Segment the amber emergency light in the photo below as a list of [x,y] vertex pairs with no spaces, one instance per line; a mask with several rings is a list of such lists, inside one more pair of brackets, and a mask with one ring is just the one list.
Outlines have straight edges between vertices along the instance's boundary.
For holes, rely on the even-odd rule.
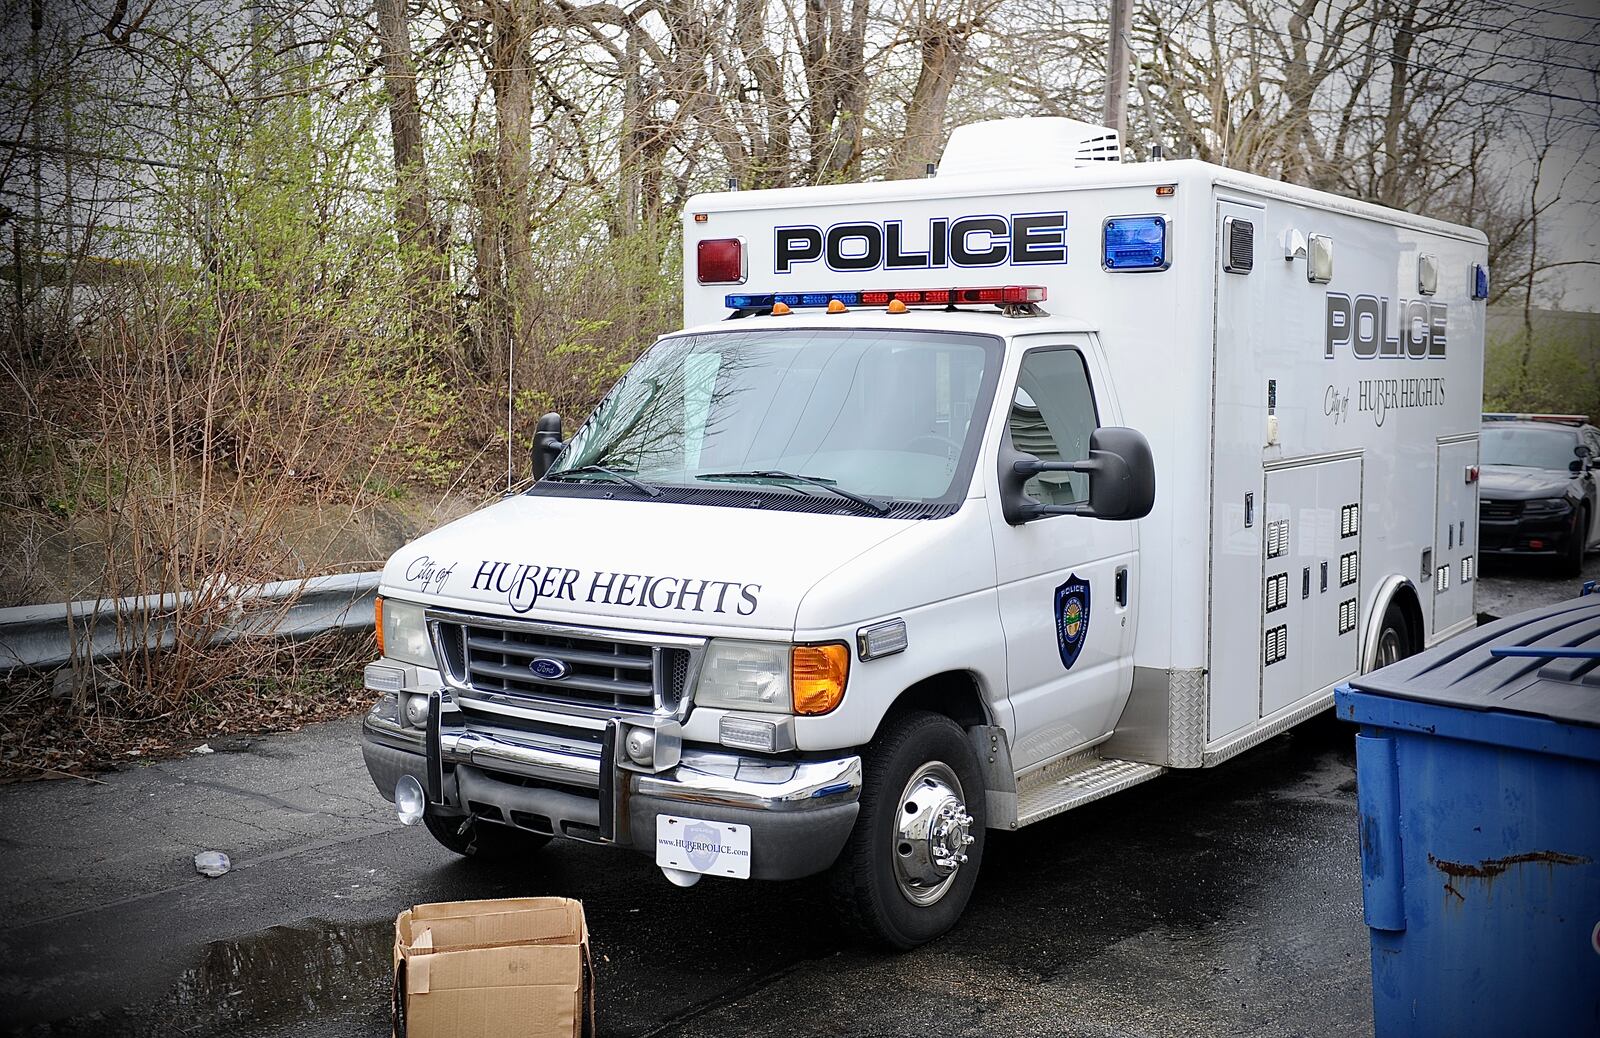
[[819,645],[795,645],[791,652],[791,679],[793,706],[797,714],[814,716],[828,713],[837,707],[842,700],[848,675],[850,652],[849,646],[842,643],[831,643]]

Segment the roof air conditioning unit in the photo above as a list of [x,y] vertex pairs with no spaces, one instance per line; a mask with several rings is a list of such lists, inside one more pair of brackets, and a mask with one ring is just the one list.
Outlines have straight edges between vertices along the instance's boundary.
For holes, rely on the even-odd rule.
[[996,173],[1036,172],[1043,174],[1057,174],[1064,170],[1120,162],[1120,140],[1116,130],[1066,118],[1050,117],[1031,117],[985,121],[958,127],[952,133],[937,168],[938,177]]

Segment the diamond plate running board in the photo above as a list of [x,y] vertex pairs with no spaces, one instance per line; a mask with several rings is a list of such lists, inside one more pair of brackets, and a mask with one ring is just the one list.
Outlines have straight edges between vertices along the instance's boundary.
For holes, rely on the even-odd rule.
[[1018,827],[1037,822],[1157,777],[1167,769],[1160,766],[1127,760],[1102,758],[1092,751],[1063,759],[1018,779]]

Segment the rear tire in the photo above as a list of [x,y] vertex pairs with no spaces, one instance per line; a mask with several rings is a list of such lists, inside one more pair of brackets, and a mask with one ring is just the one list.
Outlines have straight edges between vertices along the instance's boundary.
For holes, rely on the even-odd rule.
[[829,877],[837,911],[846,925],[873,942],[897,950],[908,950],[944,934],[956,924],[975,886],[985,843],[985,790],[977,758],[963,730],[948,717],[918,710],[891,719],[864,755],[864,781],[859,812],[853,831]]
[[425,812],[423,821],[427,829],[437,842],[452,852],[475,860],[489,862],[508,862],[527,858],[535,854],[549,842],[551,837],[491,822],[485,822],[465,816],[440,815],[430,810]]
[[1576,577],[1581,575],[1590,531],[1590,519],[1586,506],[1580,506],[1571,536],[1565,552],[1561,560],[1560,571],[1563,576]]
[[1391,602],[1386,609],[1378,637],[1377,650],[1374,663],[1375,671],[1414,654],[1417,650],[1410,631],[1410,626],[1398,603]]

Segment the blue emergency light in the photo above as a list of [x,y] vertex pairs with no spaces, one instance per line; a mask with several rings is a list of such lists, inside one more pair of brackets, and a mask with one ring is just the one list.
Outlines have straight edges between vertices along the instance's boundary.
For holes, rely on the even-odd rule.
[[1486,300],[1489,295],[1489,274],[1487,268],[1480,264],[1475,264],[1473,268],[1473,280],[1471,298],[1475,300]]
[[860,305],[860,292],[835,292],[825,293],[810,292],[804,293],[733,294],[725,295],[725,305],[732,309],[769,309],[778,302],[792,307],[826,307],[828,303],[835,300],[847,306]]
[[1167,223],[1164,217],[1157,215],[1150,216],[1116,217],[1105,220],[1103,227],[1103,267],[1108,271],[1124,272],[1165,270],[1171,265],[1167,249]]

